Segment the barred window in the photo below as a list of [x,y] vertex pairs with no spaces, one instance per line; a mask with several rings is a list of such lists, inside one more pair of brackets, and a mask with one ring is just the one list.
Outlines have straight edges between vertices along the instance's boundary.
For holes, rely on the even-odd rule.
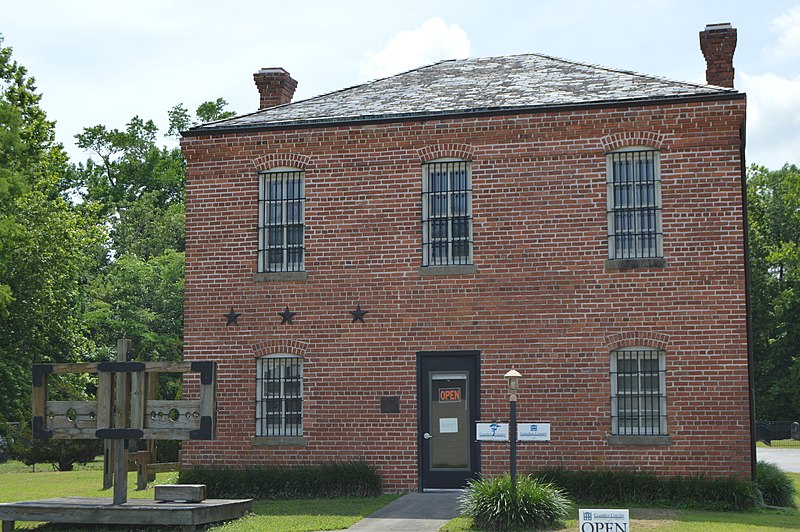
[[611,363],[611,387],[612,433],[623,435],[666,435],[665,355],[663,351],[648,349],[621,349],[612,352]]
[[271,171],[260,174],[258,272],[304,271],[304,172],[297,170],[287,170],[285,171]]
[[442,161],[423,164],[422,211],[422,266],[472,264],[472,217],[471,172],[470,163],[466,161]]
[[285,355],[271,355],[257,359],[257,368],[256,387],[257,391],[256,406],[256,436],[303,436],[303,358]]
[[609,259],[646,258],[662,258],[662,214],[659,153],[654,150],[627,150],[607,154],[608,233]]

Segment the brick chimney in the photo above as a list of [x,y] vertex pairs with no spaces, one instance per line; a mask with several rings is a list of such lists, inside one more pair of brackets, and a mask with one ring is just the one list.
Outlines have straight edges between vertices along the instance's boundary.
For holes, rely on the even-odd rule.
[[297,81],[292,78],[289,73],[282,68],[263,68],[254,74],[254,80],[260,94],[260,103],[259,110],[273,107],[291,102],[294,93],[297,86]]
[[733,57],[737,41],[737,30],[728,23],[708,24],[704,31],[700,32],[700,46],[707,63],[706,78],[708,84],[731,88],[734,86],[734,76]]

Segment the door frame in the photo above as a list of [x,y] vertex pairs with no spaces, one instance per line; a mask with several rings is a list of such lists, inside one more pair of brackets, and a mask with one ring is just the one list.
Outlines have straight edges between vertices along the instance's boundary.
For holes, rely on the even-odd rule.
[[[422,426],[423,418],[423,412],[427,405],[423,404],[423,387],[428,384],[422,373],[422,363],[423,359],[455,357],[466,357],[474,359],[475,373],[474,378],[474,392],[471,402],[471,418],[475,421],[480,420],[481,359],[479,350],[449,350],[447,351],[420,351],[416,353],[417,407],[417,431],[418,491],[423,492],[424,461],[423,456],[423,435],[426,429]],[[471,461],[474,465],[472,469],[475,474],[479,475],[481,471],[481,458],[480,445],[476,438],[475,433],[476,428],[474,423],[470,423],[469,429],[470,433],[470,445]]]

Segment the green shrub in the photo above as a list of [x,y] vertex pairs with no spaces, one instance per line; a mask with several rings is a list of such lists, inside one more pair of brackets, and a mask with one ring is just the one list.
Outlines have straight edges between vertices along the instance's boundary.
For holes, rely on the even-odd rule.
[[757,465],[757,470],[756,483],[762,494],[765,504],[772,506],[787,507],[797,507],[794,499],[796,491],[791,479],[777,465],[763,461],[759,461]]
[[553,486],[526,475],[519,476],[515,487],[511,481],[510,476],[506,475],[501,477],[496,477],[470,481],[467,488],[459,500],[462,512],[472,518],[476,527],[494,530],[505,530],[518,528],[539,529],[552,526],[565,518],[569,511],[571,504],[563,492]]
[[666,506],[707,510],[736,511],[752,509],[764,505],[761,495],[755,483],[740,478],[664,477],[642,472],[601,470],[585,471],[570,471],[562,469],[550,469],[534,473],[535,476],[560,488],[582,503],[613,505],[624,505],[628,504],[654,506]]
[[45,440],[33,438],[30,423],[30,418],[24,418],[23,422],[15,425],[0,423],[0,435],[5,441],[5,454],[9,459],[18,460],[29,466],[41,463],[50,463],[54,469],[60,471],[72,471],[75,463],[83,465],[94,460],[102,451],[102,440],[83,440],[53,439]]
[[318,497],[375,496],[381,493],[381,479],[375,468],[363,462],[335,462],[311,465],[280,466],[276,465],[238,469],[206,468],[197,467],[180,471],[179,482],[192,484],[199,483],[206,485],[208,498],[243,498],[272,499]]

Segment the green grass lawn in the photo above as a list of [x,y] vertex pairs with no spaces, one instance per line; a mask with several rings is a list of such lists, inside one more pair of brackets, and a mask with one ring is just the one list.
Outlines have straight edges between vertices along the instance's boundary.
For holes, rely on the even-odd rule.
[[[212,531],[265,531],[284,532],[345,529],[369,514],[381,508],[395,499],[398,495],[384,495],[379,497],[268,501],[255,501],[253,513],[238,520],[208,528]],[[112,497],[112,490],[102,490],[102,463],[98,461],[84,466],[77,466],[74,472],[55,472],[50,466],[38,465],[34,474],[32,468],[18,462],[0,463],[0,503],[68,496],[95,497]],[[136,491],[136,473],[128,473],[128,498],[153,498],[153,486],[143,491]],[[56,529],[62,532],[71,529],[61,526],[57,527],[31,522],[16,522],[17,528],[35,528],[42,530]],[[178,473],[159,473],[156,482],[162,484],[175,483]]]
[[[241,519],[209,528],[209,530],[222,532],[267,530],[281,532],[344,529],[395,499],[397,495],[385,495],[381,497],[269,501],[255,501],[253,513]],[[631,508],[632,529],[678,532],[716,532],[800,530],[800,511],[761,510],[750,512],[710,512],[674,509]],[[102,464],[98,462],[76,467],[73,472],[55,472],[48,466],[38,465],[34,474],[31,468],[17,462],[10,462],[0,465],[0,502],[6,502],[68,496],[111,497],[111,490],[102,490]],[[462,517],[451,521],[443,530],[450,532],[475,531],[470,520]],[[130,473],[128,479],[129,497],[152,498],[154,490],[136,491],[135,473]],[[563,528],[558,531],[577,531],[577,506]],[[157,476],[157,483],[174,483],[178,473],[164,473]],[[56,529],[51,526],[42,526],[29,522],[18,522],[17,527],[37,528],[41,530]],[[789,474],[800,493],[800,473]],[[590,504],[583,507],[596,507]],[[62,532],[67,529],[59,527]]]
[[800,441],[796,440],[787,439],[785,440],[772,440],[770,445],[760,441],[756,441],[756,446],[760,448],[787,448],[800,449]]
[[[767,532],[791,530],[800,530],[800,510],[760,510],[749,512],[712,512],[676,509],[630,508],[631,530],[640,530],[674,532],[743,532],[748,531]],[[447,532],[475,532],[481,530],[473,527],[471,519],[464,517],[458,517],[440,530]],[[553,529],[549,532],[573,532],[578,529],[578,507],[574,507],[563,528]],[[800,493],[800,473],[787,473],[791,478]],[[587,508],[602,508],[602,505],[585,504],[580,506]],[[800,506],[800,495],[796,499],[796,503]]]
[[[800,512],[760,511],[747,513],[727,513],[680,510],[630,508],[631,530],[640,530],[674,532],[753,532],[767,532],[793,530],[800,530]],[[452,521],[440,530],[446,532],[477,532],[481,530],[473,527],[470,519],[461,517]],[[578,530],[578,522],[577,509],[573,509],[563,528],[550,529],[550,532],[573,532]],[[586,505],[596,509],[596,505]]]

